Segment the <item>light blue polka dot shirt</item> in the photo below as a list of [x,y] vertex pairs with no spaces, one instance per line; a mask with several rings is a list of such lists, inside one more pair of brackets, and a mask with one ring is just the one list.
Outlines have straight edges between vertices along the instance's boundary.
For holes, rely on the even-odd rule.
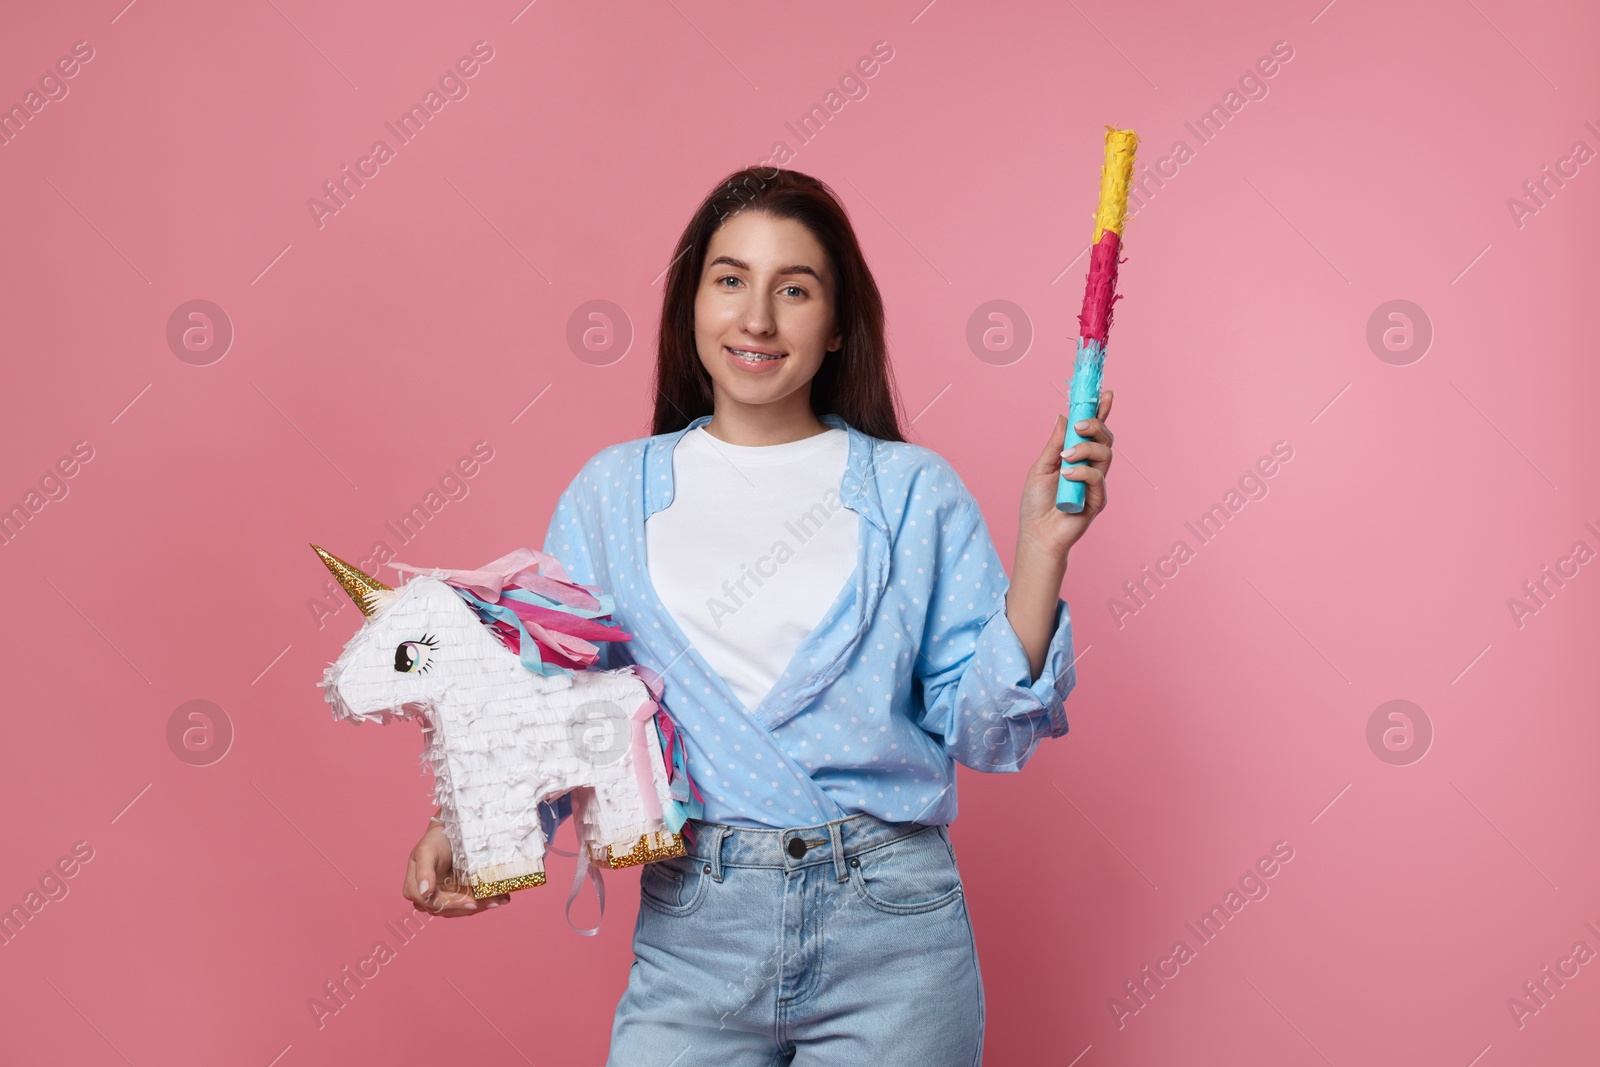
[[[839,496],[860,521],[856,568],[819,625],[800,645],[774,687],[749,710],[691,644],[657,596],[647,570],[645,520],[674,499],[672,451],[684,433],[711,420],[702,415],[683,429],[606,448],[587,462],[557,502],[543,549],[561,560],[571,579],[613,595],[615,621],[633,636],[631,641],[602,643],[599,669],[638,663],[662,675],[662,703],[685,735],[689,771],[705,799],[705,820],[744,827],[785,828],[815,825],[865,811],[885,820],[945,824],[957,816],[955,762],[985,772],[1019,771],[1043,739],[1067,732],[1064,702],[1076,683],[1068,606],[1059,601],[1043,671],[1032,680],[1025,650],[1005,614],[1006,576],[980,510],[949,462],[922,446],[872,438],[831,413],[821,421],[849,431],[849,454]],[[556,809],[563,819],[569,810],[565,797]]]

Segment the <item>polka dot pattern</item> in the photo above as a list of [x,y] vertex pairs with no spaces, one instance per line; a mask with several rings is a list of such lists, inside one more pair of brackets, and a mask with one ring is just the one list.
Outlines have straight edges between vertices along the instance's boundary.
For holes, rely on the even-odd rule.
[[706,801],[706,819],[738,826],[777,828],[811,825],[866,811],[886,820],[944,824],[956,817],[955,763],[986,772],[1020,771],[1042,739],[1066,733],[1065,701],[1076,683],[1069,609],[1060,601],[1043,671],[1032,680],[1025,651],[1004,612],[1008,580],[977,504],[948,461],[923,446],[871,438],[832,414],[822,421],[849,431],[850,447],[840,498],[860,517],[861,533],[853,596],[842,597],[799,647],[772,691],[748,711],[691,645],[657,597],[646,566],[645,519],[673,499],[672,451],[682,434],[711,420],[702,415],[681,431],[635,440],[600,451],[585,464],[559,499],[544,544],[575,580],[613,595],[615,620],[633,636],[630,642],[602,644],[600,670],[637,662],[663,675],[663,705],[683,729],[691,772]]

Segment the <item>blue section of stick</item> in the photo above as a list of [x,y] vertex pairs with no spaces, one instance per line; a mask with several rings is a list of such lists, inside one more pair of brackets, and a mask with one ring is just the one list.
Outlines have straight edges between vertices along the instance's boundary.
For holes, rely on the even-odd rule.
[[[1070,399],[1067,425],[1063,451],[1087,440],[1078,434],[1074,428],[1077,422],[1097,416],[1105,351],[1104,341],[1079,339],[1073,376],[1070,382]],[[1063,477],[1059,477],[1056,510],[1070,514],[1082,512],[1085,501],[1085,483]],[[1080,459],[1062,466],[1081,466],[1088,461]]]

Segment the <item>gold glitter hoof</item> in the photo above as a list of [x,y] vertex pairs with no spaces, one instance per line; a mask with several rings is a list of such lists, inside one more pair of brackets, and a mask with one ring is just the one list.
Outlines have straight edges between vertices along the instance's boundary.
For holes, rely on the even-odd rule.
[[640,836],[632,846],[631,851],[619,855],[615,845],[607,845],[607,863],[612,870],[687,855],[682,837],[678,834],[669,832],[659,832]]
[[541,886],[546,883],[546,875],[542,870],[510,878],[487,881],[471,880],[472,895],[476,900],[498,895],[521,889]]

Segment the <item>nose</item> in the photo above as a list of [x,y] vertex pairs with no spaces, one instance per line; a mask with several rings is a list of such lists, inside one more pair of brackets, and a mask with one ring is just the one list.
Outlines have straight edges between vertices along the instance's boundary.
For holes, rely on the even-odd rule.
[[767,297],[753,292],[747,300],[741,315],[741,327],[751,336],[767,336],[775,332],[775,319]]

